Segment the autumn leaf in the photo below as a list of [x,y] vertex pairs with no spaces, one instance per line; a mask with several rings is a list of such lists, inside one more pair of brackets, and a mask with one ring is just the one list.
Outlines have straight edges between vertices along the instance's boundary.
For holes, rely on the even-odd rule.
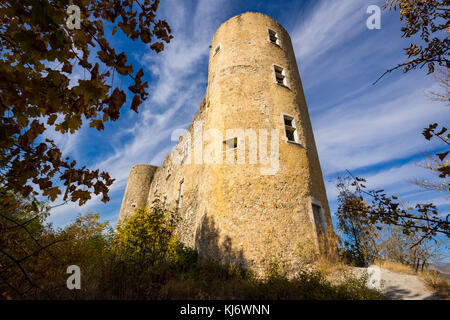
[[43,194],[44,196],[48,196],[51,201],[55,201],[58,195],[62,193],[58,187],[52,187],[54,188],[46,189],[44,190]]
[[104,129],[104,125],[102,120],[92,120],[89,125],[90,127],[94,127],[98,130],[102,130]]
[[448,155],[449,151],[448,151],[444,153],[438,153],[436,154],[442,162],[446,157]]
[[[159,1],[137,7],[135,1],[105,0],[88,0],[76,1],[82,14],[82,29],[68,30],[66,24],[67,16],[65,2],[45,0],[33,1],[19,1],[5,0],[0,7],[0,45],[2,52],[0,59],[0,111],[3,116],[0,120],[0,146],[1,182],[12,192],[27,198],[33,191],[33,187],[53,202],[64,191],[70,200],[83,204],[93,192],[100,194],[103,202],[109,200],[108,188],[115,180],[97,170],[76,166],[76,161],[64,156],[54,142],[43,137],[47,129],[54,129],[59,134],[74,133],[82,127],[84,119],[88,121],[90,127],[103,130],[106,121],[116,121],[120,116],[120,110],[129,95],[134,97],[130,106],[135,112],[148,96],[148,83],[141,81],[144,75],[142,69],[133,77],[134,69],[126,54],[113,47],[105,37],[104,23],[112,24],[112,36],[116,36],[119,26],[129,39],[142,41],[152,47],[151,35],[168,44],[172,38],[170,26],[165,21],[156,19]],[[135,79],[134,88],[136,92],[122,90],[116,86],[111,87],[111,74],[124,80]],[[68,76],[77,70],[87,75],[72,85]],[[98,63],[91,63],[97,50]],[[161,45],[153,49],[159,52]]]
[[138,113],[138,106],[140,105],[141,101],[138,95],[135,95],[132,102],[131,109],[137,113]]

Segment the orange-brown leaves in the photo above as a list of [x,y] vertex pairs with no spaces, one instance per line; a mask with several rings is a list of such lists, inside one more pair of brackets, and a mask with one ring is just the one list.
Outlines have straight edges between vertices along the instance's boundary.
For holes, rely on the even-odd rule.
[[[102,201],[108,201],[108,188],[114,181],[107,173],[76,167],[76,162],[64,157],[56,145],[52,141],[41,138],[48,127],[53,127],[58,134],[74,133],[82,127],[84,121],[97,130],[104,130],[105,122],[117,120],[129,93],[113,86],[111,74],[120,77],[130,77],[134,82],[129,86],[132,96],[129,107],[136,112],[148,96],[148,83],[142,80],[144,73],[141,68],[133,77],[134,69],[124,52],[117,53],[104,34],[104,20],[113,23],[112,37],[120,28],[130,40],[140,39],[158,53],[164,48],[162,42],[169,43],[172,37],[170,28],[167,23],[156,18],[159,1],[143,0],[138,6],[135,1],[119,0],[85,0],[73,1],[81,10],[81,29],[69,30],[66,26],[67,12],[61,1],[46,0],[34,1],[7,0],[0,7],[0,45],[2,52],[0,61],[0,184],[12,192],[27,196],[33,191],[32,181],[43,195],[54,201],[59,195],[82,204],[91,198],[91,194],[102,195]],[[70,81],[80,70],[87,75],[71,86]],[[99,60],[93,62],[93,47]]]

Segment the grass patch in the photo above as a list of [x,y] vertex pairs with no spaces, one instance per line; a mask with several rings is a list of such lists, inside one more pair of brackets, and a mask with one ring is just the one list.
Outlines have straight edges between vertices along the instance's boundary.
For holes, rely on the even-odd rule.
[[[24,261],[24,266],[30,276],[40,287],[34,287],[28,282],[12,263],[6,265],[6,260],[0,260],[0,264],[5,264],[7,272],[0,280],[0,299],[68,299],[81,300],[112,299],[154,300],[169,299],[176,300],[183,299],[204,300],[208,299],[267,300],[287,299],[292,300],[306,299],[313,300],[356,300],[383,299],[381,294],[366,287],[367,278],[354,276],[334,261],[328,261],[316,256],[306,245],[302,252],[303,262],[295,265],[289,265],[289,273],[286,268],[287,262],[273,260],[267,273],[263,276],[239,266],[220,263],[216,261],[201,259],[195,250],[187,247],[180,242],[174,231],[177,217],[161,207],[137,209],[135,213],[113,232],[105,232],[106,224],[100,223],[98,214],[81,216],[72,224],[60,231],[48,230],[35,235],[40,237],[44,244],[57,239],[61,240],[38,255],[32,256]],[[76,265],[81,267],[81,290],[69,290],[66,285],[68,276],[66,270],[68,265]],[[332,281],[329,274],[333,274]]]
[[415,271],[412,267],[396,262],[380,260],[374,261],[374,265],[376,265],[384,269],[390,270],[390,271],[398,273],[405,274],[416,275]]
[[98,299],[122,299],[177,300],[181,299],[206,300],[230,299],[235,300],[373,300],[384,299],[379,292],[366,288],[366,278],[356,277],[349,273],[342,273],[338,281],[330,281],[325,272],[311,269],[300,271],[293,277],[288,277],[281,273],[275,272],[263,278],[244,268],[220,264],[213,261],[198,261],[180,273],[170,267],[144,271],[137,279],[131,272],[121,272],[120,282],[106,274],[101,280],[102,285],[91,288],[91,292],[86,292],[86,297],[94,297]]
[[422,279],[428,289],[434,293],[434,294],[443,299],[450,299],[450,280],[448,275],[442,273],[437,270],[431,270],[421,271],[417,273],[415,271],[411,266],[405,265],[397,262],[387,261],[375,261],[374,264],[391,271],[402,274],[416,275]]
[[418,274],[421,279],[425,282],[426,286],[441,298],[446,299],[450,299],[450,281],[437,270],[426,270],[428,271],[423,271]]

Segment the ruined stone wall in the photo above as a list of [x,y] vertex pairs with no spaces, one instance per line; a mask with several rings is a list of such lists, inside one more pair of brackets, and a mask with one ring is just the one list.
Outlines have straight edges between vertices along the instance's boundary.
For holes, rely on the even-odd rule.
[[[204,168],[202,163],[195,164],[194,162],[192,149],[195,136],[193,124],[191,125],[183,136],[179,140],[178,144],[166,158],[161,168],[156,171],[153,181],[149,189],[147,202],[150,206],[157,198],[161,204],[180,215],[181,220],[178,225],[176,230],[182,242],[191,247],[195,247],[195,237],[196,231],[199,227],[201,217],[204,210],[204,205],[208,200],[202,198],[204,184],[203,183]],[[194,120],[197,121],[204,121],[205,107],[203,106],[199,111]],[[180,205],[180,190],[181,182],[183,182],[182,196],[182,200]]]
[[150,187],[154,174],[158,167],[146,164],[139,164],[135,165],[131,168],[124,195],[119,215],[118,222],[119,225],[123,222],[125,218],[133,214],[136,209],[144,206],[147,204],[147,200],[148,194]]
[[[297,247],[303,243],[318,239],[312,211],[312,202],[320,204],[327,224],[331,228],[331,221],[326,194],[311,125],[296,60],[289,35],[274,19],[262,14],[249,12],[232,18],[221,25],[213,38],[209,65],[208,100],[211,111],[207,114],[205,129],[215,128],[223,132],[229,128],[256,129],[259,140],[261,128],[267,130],[278,129],[279,167],[274,174],[263,174],[261,169],[271,167],[260,163],[260,156],[266,144],[258,145],[258,164],[250,164],[247,138],[245,149],[246,161],[242,164],[222,164],[205,166],[203,183],[207,185],[203,199],[208,199],[205,218],[219,231],[219,246],[226,247],[228,251],[235,252],[248,265],[262,265],[275,251],[279,259],[294,260]],[[287,142],[284,129],[283,114],[294,116],[297,128],[298,144]],[[276,83],[274,65],[283,68],[286,76],[286,87]],[[268,29],[277,33],[278,45],[270,42]],[[206,242],[199,245],[199,249],[212,255],[213,251]],[[270,154],[273,142],[268,138],[266,151]],[[244,146],[244,141],[240,141],[237,146]],[[220,45],[220,51],[214,51]],[[277,166],[272,163],[272,169]]]
[[[329,207],[307,107],[292,45],[289,35],[275,20],[263,14],[249,12],[230,19],[221,25],[215,34],[211,44],[207,90],[203,103],[193,123],[164,162],[163,166],[154,172],[153,179],[148,188],[147,205],[158,198],[170,208],[178,210],[182,220],[177,230],[183,242],[197,249],[201,255],[229,262],[239,263],[257,269],[262,267],[273,258],[291,261],[296,261],[299,246],[314,244],[318,246],[318,236],[312,204],[320,205],[324,229],[332,229]],[[291,116],[296,128],[296,143],[288,142],[283,115]],[[283,68],[285,77],[285,85],[277,84],[273,65]],[[237,138],[237,148],[230,148],[223,143],[227,138]],[[269,29],[277,33],[277,44],[270,42]],[[183,185],[181,205],[179,202],[181,181]],[[249,144],[256,145],[256,152]],[[238,130],[231,134],[230,129]]]

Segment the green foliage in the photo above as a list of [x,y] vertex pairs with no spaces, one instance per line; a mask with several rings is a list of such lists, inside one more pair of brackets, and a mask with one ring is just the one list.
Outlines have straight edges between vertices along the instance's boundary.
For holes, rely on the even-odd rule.
[[450,297],[450,280],[444,276],[447,274],[443,274],[436,270],[428,270],[426,271],[422,271],[418,274],[424,281],[427,287],[435,292],[436,295],[443,299],[448,300]]
[[128,258],[137,258],[147,260],[151,260],[152,264],[162,261],[166,261],[170,255],[177,251],[177,241],[174,233],[176,222],[175,215],[159,206],[153,206],[151,209],[147,208],[138,208],[132,216],[125,220],[123,224],[117,228],[117,233],[115,239],[115,246],[118,250],[123,251]]
[[[414,208],[402,208],[397,196],[389,196],[382,190],[370,190],[363,184],[367,181],[362,178],[352,176],[349,171],[352,178],[351,186],[354,190],[349,193],[356,201],[350,203],[345,209],[346,212],[350,212],[354,211],[363,225],[373,225],[380,230],[382,225],[395,226],[401,227],[402,231],[405,235],[414,234],[418,236],[418,241],[411,246],[419,245],[422,241],[434,239],[439,234],[450,237],[450,222],[448,221],[449,213],[444,218],[433,203],[416,204]],[[363,211],[358,208],[362,203],[365,207]]]
[[338,200],[338,208],[336,214],[338,221],[338,228],[343,234],[340,242],[341,246],[341,253],[347,262],[351,263],[359,267],[365,267],[371,264],[375,259],[377,254],[376,235],[374,224],[370,223],[368,216],[370,208],[365,200],[349,189],[350,180],[339,178],[337,185],[339,191]]
[[431,261],[439,261],[440,256],[440,247],[443,243],[436,240],[426,240],[415,246],[411,246],[419,241],[418,237],[419,236],[413,233],[409,234],[404,234],[400,227],[392,227],[386,226],[383,230],[384,235],[380,244],[380,255],[383,260],[395,262],[408,266],[417,273],[419,270],[423,270],[428,266]]
[[[62,290],[66,290],[65,281],[67,277],[66,269],[70,264],[83,265],[86,272],[98,265],[102,252],[108,243],[107,223],[99,223],[99,214],[90,213],[84,216],[80,216],[71,224],[64,229],[55,231],[50,225],[44,225],[45,218],[48,214],[44,205],[41,212],[33,211],[27,211],[22,207],[17,208],[17,215],[10,219],[11,209],[7,209],[8,215],[0,214],[0,270],[0,292],[7,292],[9,297],[21,298],[32,297],[53,298]],[[26,199],[19,199],[17,203],[22,206],[26,203]]]
[[188,248],[181,243],[175,233],[176,225],[179,219],[175,213],[166,209],[156,200],[151,207],[139,208],[118,227],[112,241],[110,253],[111,263],[118,264],[132,265],[144,274],[150,269],[152,273],[163,277],[168,271],[181,271],[189,269],[191,265],[195,264],[197,260],[197,253],[195,250]]
[[417,272],[419,268],[423,270],[432,260],[439,259],[440,252],[443,242],[437,237],[437,233],[449,236],[449,227],[448,218],[440,217],[435,207],[431,204],[417,205],[415,209],[401,207],[396,196],[389,197],[380,190],[372,191],[366,189],[365,180],[357,177],[352,179],[348,178],[338,178],[337,186],[339,191],[337,217],[339,230],[342,234],[340,241],[341,246],[340,253],[344,260],[357,266],[368,266],[378,259],[402,264],[410,267]]
[[281,299],[298,300],[346,300],[350,299],[355,300],[382,299],[382,297],[378,292],[368,289],[366,285],[366,277],[359,278],[345,272],[338,283],[333,283],[328,280],[325,272],[310,269],[312,270],[300,270],[294,277],[289,278],[282,274],[278,273],[271,274],[268,278],[245,282],[245,294],[239,298],[248,299],[263,299],[277,300]]
[[[60,134],[75,133],[85,121],[98,130],[103,130],[105,122],[118,120],[120,110],[127,100],[127,93],[116,86],[110,79],[128,77],[133,81],[128,92],[132,97],[129,107],[137,113],[140,104],[148,97],[148,84],[142,80],[144,73],[142,69],[135,73],[132,65],[128,63],[126,53],[116,51],[109,43],[105,36],[104,23],[113,27],[112,37],[119,27],[130,40],[140,40],[156,52],[160,52],[171,39],[171,29],[165,21],[155,18],[160,0],[125,1],[125,0],[7,0],[0,3],[0,206],[1,210],[0,227],[1,232],[0,257],[3,268],[9,271],[16,268],[34,289],[39,287],[29,276],[34,270],[28,261],[45,251],[53,243],[65,241],[67,235],[80,235],[81,230],[93,231],[86,225],[71,226],[78,231],[55,232],[42,226],[45,211],[35,197],[39,195],[53,202],[60,196],[64,202],[71,201],[83,204],[91,198],[92,194],[100,195],[103,202],[109,201],[109,188],[114,181],[108,173],[77,166],[76,161],[64,156],[52,140],[43,139],[47,129],[52,128]],[[69,5],[79,6],[81,13],[81,29],[70,29],[65,25],[69,17],[66,10]],[[88,73],[88,79],[79,80],[75,86],[69,82],[81,71]],[[80,218],[77,223],[97,224],[98,216]],[[73,248],[87,240],[71,239]],[[102,237],[98,235],[89,235],[89,244]],[[44,238],[41,232],[48,233]]]
[[17,279],[25,280],[23,286],[30,285],[35,288],[38,287],[32,280],[24,267],[33,257],[43,252],[47,248],[54,243],[47,239],[43,239],[46,232],[43,222],[48,215],[47,209],[44,204],[38,202],[33,199],[20,197],[3,188],[0,189],[0,280],[9,285]]
[[[240,266],[221,264],[211,260],[198,259],[196,251],[181,244],[175,235],[176,215],[156,203],[150,208],[140,208],[113,233],[106,223],[99,222],[99,215],[91,213],[85,216],[79,216],[72,224],[61,230],[55,230],[41,224],[40,241],[60,241],[24,262],[25,266],[38,287],[34,288],[20,276],[20,272],[12,268],[8,269],[8,284],[0,277],[0,292],[3,297],[18,299],[186,299],[380,299],[380,294],[365,287],[365,280],[343,275],[344,279],[337,284],[331,283],[324,272],[311,270],[300,270],[295,277],[289,278],[278,268],[274,268],[272,273],[266,278],[261,278],[252,272]],[[81,290],[67,290],[66,285],[66,267],[73,264],[80,266],[82,274]]]
[[[384,7],[390,10],[395,10],[399,9],[400,19],[404,24],[401,30],[403,32],[402,37],[414,39],[410,46],[403,49],[409,60],[388,70],[375,81],[376,84],[383,76],[397,69],[402,68],[405,73],[411,70],[427,66],[428,74],[435,73],[435,68],[440,75],[435,77],[445,91],[437,93],[431,93],[431,100],[443,102],[448,105],[449,100],[450,84],[449,74],[450,66],[450,61],[448,58],[450,47],[450,27],[449,23],[450,19],[450,0],[386,0]],[[439,175],[439,178],[444,179],[450,175],[450,167],[447,159],[445,160],[450,151],[444,151],[428,157],[431,161],[427,163],[426,167]],[[446,146],[450,145],[446,127],[438,128],[438,124],[434,123],[425,128],[422,133],[428,141],[433,137],[440,139]],[[426,189],[449,191],[449,184],[445,180],[437,183],[426,181],[415,183]],[[419,211],[425,208],[422,207]]]
[[[431,183],[427,181],[421,182],[419,185],[427,189],[445,191],[450,192],[450,184],[446,180],[450,175],[450,164],[448,158],[446,161],[446,158],[450,152],[449,150],[444,152],[438,153],[432,156],[427,156],[428,160],[425,167],[430,170],[437,174],[440,179],[441,179],[439,183]],[[438,128],[438,124],[434,123],[429,125],[429,127],[424,129],[422,133],[427,140],[430,140],[434,137],[438,139],[442,142],[447,146],[450,145],[450,134],[447,133],[448,129],[446,127]]]

